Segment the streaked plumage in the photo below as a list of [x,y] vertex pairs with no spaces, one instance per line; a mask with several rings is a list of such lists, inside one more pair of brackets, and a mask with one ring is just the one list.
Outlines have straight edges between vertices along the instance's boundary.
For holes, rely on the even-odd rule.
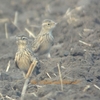
[[32,46],[32,49],[34,53],[38,53],[40,55],[44,54],[48,54],[48,57],[50,57],[50,50],[53,44],[53,40],[54,40],[52,33],[52,30],[55,28],[56,24],[54,21],[47,19],[43,21],[42,24],[42,28],[40,32],[36,38],[35,39]]
[[18,46],[18,51],[16,52],[15,59],[15,63],[16,67],[23,71],[26,75],[27,73],[27,72],[30,66],[33,62],[33,61],[37,60],[36,59],[32,54],[28,47],[28,41],[27,37],[23,36],[19,36],[21,37],[17,37],[17,41],[16,42]]

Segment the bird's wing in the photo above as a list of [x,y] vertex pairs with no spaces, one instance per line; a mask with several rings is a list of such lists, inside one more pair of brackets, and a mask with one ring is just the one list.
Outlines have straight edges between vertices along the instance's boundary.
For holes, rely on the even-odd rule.
[[38,62],[38,60],[37,60],[29,49],[26,50],[28,50],[28,54],[30,57],[31,63],[26,75],[25,76],[26,79],[30,77],[32,74],[32,73]]
[[39,50],[40,47],[42,42],[44,41],[43,36],[39,35],[38,37],[37,35],[37,39],[36,37],[33,44],[33,46],[32,50],[35,52]]
[[27,58],[30,62],[31,64],[32,62],[34,58],[34,57],[30,49],[27,48],[27,50],[26,48],[24,52],[26,56],[27,54],[26,58],[27,56]]
[[15,65],[18,69],[19,68],[17,62],[18,61],[15,61]]

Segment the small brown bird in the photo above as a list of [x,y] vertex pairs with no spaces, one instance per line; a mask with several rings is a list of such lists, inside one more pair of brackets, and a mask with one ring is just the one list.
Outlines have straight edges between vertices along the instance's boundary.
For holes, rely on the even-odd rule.
[[32,48],[33,52],[39,54],[37,55],[47,54],[47,57],[50,58],[51,57],[50,52],[51,46],[52,48],[54,38],[52,34],[52,32],[55,27],[57,23],[54,22],[54,21],[47,19],[43,21],[42,24],[42,28],[40,32],[36,37],[34,40],[33,45],[32,43]]
[[37,60],[32,54],[28,47],[28,38],[24,36],[19,36],[18,38],[17,36],[17,41],[16,42],[18,46],[18,51],[16,52],[15,59],[15,63],[16,67],[23,71],[25,75],[26,75],[28,71],[30,66],[31,66],[31,64],[36,62],[37,64]]

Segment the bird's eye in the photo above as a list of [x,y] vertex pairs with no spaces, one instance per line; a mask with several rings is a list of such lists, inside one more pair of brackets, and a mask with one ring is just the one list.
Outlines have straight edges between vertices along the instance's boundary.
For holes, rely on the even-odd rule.
[[25,40],[27,38],[23,37],[22,36],[22,40]]
[[50,25],[49,22],[48,25]]

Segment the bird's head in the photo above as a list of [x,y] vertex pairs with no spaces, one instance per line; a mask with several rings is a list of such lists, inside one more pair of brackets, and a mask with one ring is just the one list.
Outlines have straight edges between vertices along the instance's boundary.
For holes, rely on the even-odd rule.
[[44,19],[46,20],[43,20],[42,24],[42,28],[46,30],[52,31],[55,27],[57,24],[57,23],[51,20],[47,19]]
[[16,37],[16,42],[19,48],[22,49],[20,48],[25,48],[27,46],[28,42],[28,38],[25,36],[24,35]]

